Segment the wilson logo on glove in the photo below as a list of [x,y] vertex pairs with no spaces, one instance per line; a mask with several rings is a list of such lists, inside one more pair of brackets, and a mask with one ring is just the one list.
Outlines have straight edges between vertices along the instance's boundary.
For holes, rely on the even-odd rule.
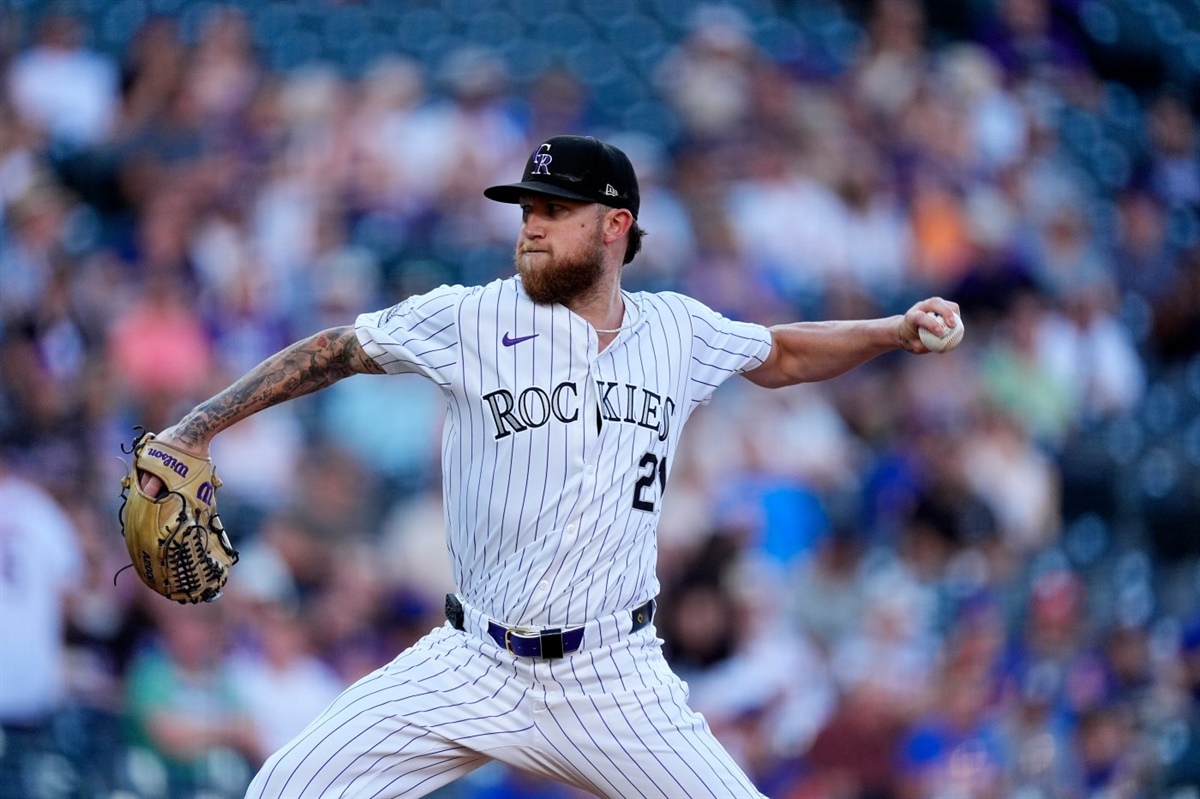
[[188,472],[188,466],[173,456],[157,448],[148,448],[147,453],[148,457],[156,458],[162,461],[165,466],[171,469],[181,477],[186,477]]

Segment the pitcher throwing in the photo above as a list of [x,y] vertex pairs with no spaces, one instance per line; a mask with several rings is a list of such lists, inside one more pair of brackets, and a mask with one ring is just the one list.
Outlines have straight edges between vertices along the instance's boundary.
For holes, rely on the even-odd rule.
[[[457,593],[447,597],[447,621],[386,665],[356,683],[260,769],[248,797],[421,797],[492,759],[610,797],[756,797],[761,795],[687,704],[686,686],[667,667],[653,623],[656,593],[656,526],[684,422],[726,379],[739,374],[764,387],[778,387],[831,378],[896,347],[925,354],[919,329],[941,336],[959,309],[955,303],[932,297],[891,318],[762,326],[728,320],[695,300],[675,293],[630,293],[620,289],[621,270],[640,250],[639,191],[633,168],[622,151],[593,138],[558,135],[532,152],[520,182],[486,189],[487,198],[521,207],[513,277],[478,287],[446,286],[294,344],[273,356],[158,437],[204,458],[216,433],[264,408],[318,390],[350,375],[417,373],[440,386],[447,402],[442,457],[445,526]],[[144,477],[142,487],[153,497],[156,478]]]

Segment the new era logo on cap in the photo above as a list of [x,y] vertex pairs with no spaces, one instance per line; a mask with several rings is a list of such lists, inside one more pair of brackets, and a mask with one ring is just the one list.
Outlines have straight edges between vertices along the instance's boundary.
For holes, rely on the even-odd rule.
[[636,219],[640,203],[638,185],[632,165],[627,157],[620,149],[591,137],[573,136],[555,136],[540,144],[531,155],[520,182],[490,187],[483,192],[487,198],[500,202],[517,203],[523,194],[535,193],[628,209]]

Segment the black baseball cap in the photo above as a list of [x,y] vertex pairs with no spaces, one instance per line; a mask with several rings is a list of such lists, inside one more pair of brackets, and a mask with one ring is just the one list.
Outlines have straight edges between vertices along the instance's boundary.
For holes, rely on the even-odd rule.
[[550,138],[541,143],[530,156],[520,182],[489,187],[483,191],[488,199],[508,203],[517,203],[523,194],[534,193],[627,209],[637,218],[640,202],[637,180],[632,164],[620,149],[592,137],[564,135]]

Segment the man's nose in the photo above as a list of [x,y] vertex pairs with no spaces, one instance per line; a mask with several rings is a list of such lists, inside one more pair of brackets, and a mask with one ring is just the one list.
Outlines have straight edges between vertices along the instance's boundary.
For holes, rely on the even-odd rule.
[[545,235],[544,225],[532,215],[522,223],[522,233],[525,238],[530,239],[539,239]]

